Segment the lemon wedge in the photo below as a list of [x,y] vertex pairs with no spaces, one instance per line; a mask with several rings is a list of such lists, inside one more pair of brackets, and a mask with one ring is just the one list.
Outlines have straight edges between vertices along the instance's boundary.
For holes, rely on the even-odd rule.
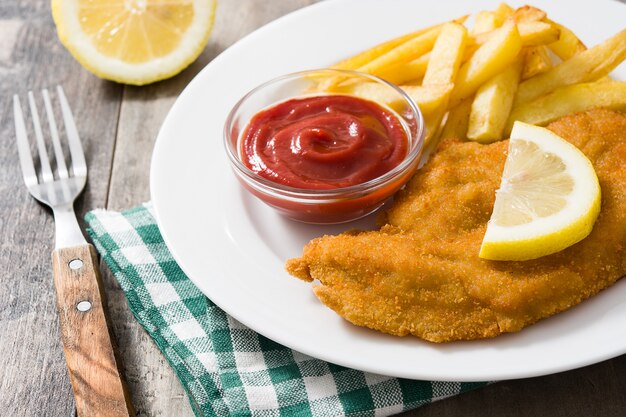
[[496,199],[479,254],[481,258],[495,260],[524,260],[533,259],[560,251],[580,241],[590,233],[600,210],[601,190],[592,164],[579,149],[547,129],[515,121],[500,186],[496,193]]
[[213,25],[216,0],[52,0],[52,13],[60,41],[81,64],[99,77],[126,84],[143,85],[170,77],[180,72],[195,60],[204,49]]

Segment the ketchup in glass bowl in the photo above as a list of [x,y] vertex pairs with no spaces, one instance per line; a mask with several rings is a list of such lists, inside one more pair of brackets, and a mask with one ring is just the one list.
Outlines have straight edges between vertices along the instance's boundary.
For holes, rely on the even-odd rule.
[[323,69],[300,72],[279,77],[257,87],[244,96],[234,107],[227,118],[224,130],[225,145],[232,168],[243,187],[283,215],[298,221],[323,224],[347,222],[369,214],[378,208],[407,182],[416,171],[422,151],[424,130],[421,112],[414,102],[399,88],[375,76],[344,70]]

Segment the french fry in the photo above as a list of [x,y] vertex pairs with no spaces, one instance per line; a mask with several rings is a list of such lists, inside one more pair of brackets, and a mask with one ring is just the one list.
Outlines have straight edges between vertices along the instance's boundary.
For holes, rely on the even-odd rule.
[[[339,62],[331,66],[331,68],[339,69],[354,70],[365,65],[371,61],[381,56],[402,44],[444,24],[445,23],[441,23],[406,34],[395,38],[377,45],[362,52]],[[466,15],[453,20],[452,22],[462,24],[467,20],[468,16]]]
[[547,15],[545,11],[542,10],[529,5],[525,5],[513,11],[512,17],[517,23],[524,22],[536,22],[545,19]]
[[440,136],[442,138],[457,138],[462,140],[467,138],[467,134],[469,121],[469,117],[473,100],[473,96],[463,100],[456,106],[449,110],[448,115]]
[[[382,77],[387,76],[397,68],[406,63],[414,59],[423,55],[431,50],[444,24],[440,24],[430,28],[418,35],[410,38],[404,42],[361,66],[355,69],[359,71]],[[318,85],[318,91],[330,90],[336,85],[342,82],[345,79],[341,77],[335,77],[326,80]],[[354,62],[348,63],[342,60],[344,67],[355,64]],[[359,56],[358,60],[363,59]],[[358,61],[355,57],[354,61]]]
[[474,21],[474,25],[471,30],[472,35],[477,35],[483,33],[492,31],[502,24],[502,22],[498,22],[498,17],[494,12],[490,11],[480,11],[475,14]]
[[558,40],[560,32],[558,28],[547,23],[538,21],[530,22],[519,23],[518,26],[523,45],[525,46],[544,45]]
[[479,47],[469,60],[461,66],[456,77],[454,90],[450,99],[450,106],[455,106],[463,99],[473,95],[482,84],[509,66],[516,59],[520,52],[522,45],[520,36],[516,25],[508,20],[486,43]]
[[417,104],[419,106],[424,118],[428,119],[441,113],[442,118],[451,93],[452,93],[454,85],[451,83],[446,84],[413,86],[402,86],[402,88]]
[[393,93],[391,89],[380,84],[371,82],[344,82],[332,86],[325,91],[329,92],[343,94],[348,94],[385,105],[397,111],[402,105],[402,101],[398,95]]
[[423,78],[429,62],[430,57],[430,53],[427,53],[416,59],[407,63],[397,65],[383,69],[378,76],[388,81],[398,85],[406,84],[413,81]]
[[512,7],[507,4],[503,2],[499,4],[499,5],[493,12],[495,16],[496,20],[496,27],[500,27],[503,23],[513,15],[514,11]]
[[549,44],[548,47],[559,57],[564,61],[569,59],[575,55],[587,49],[583,43],[570,29],[562,25],[547,19],[546,22],[559,29],[560,32],[558,40]]
[[[495,10],[478,12],[469,35],[463,25],[467,16],[392,39],[336,64],[334,68],[351,69],[377,75],[401,87],[421,108],[425,124],[425,150],[433,150],[440,138],[453,137],[489,142],[506,137],[515,119],[537,124],[545,124],[566,114],[594,107],[604,107],[626,109],[626,83],[613,81],[607,74],[626,58],[626,29],[589,51],[570,29],[549,19],[544,11],[528,5],[515,9],[502,2]],[[394,109],[400,106],[400,100],[387,89],[374,83],[355,83],[338,77],[317,87],[333,92],[350,94],[382,103]],[[557,56],[563,61],[558,64],[553,63]]]
[[548,51],[548,47],[544,45],[537,45],[524,48],[524,63],[520,79],[525,80],[534,76],[545,72],[550,69],[553,65]]
[[546,72],[524,81],[520,84],[513,107],[518,107],[539,97],[549,93],[560,87],[577,83],[593,81],[605,76],[626,58],[626,29],[601,43],[577,54],[555,66]]
[[439,109],[437,113],[432,115],[428,118],[425,119],[425,129],[423,151],[423,155],[430,155],[436,148],[441,137],[442,123],[443,118],[445,114],[445,110]]
[[[559,39],[560,30],[555,26],[548,23],[537,21],[532,22],[522,22],[517,24],[517,27],[522,40],[522,45],[524,46],[543,45],[555,42]],[[495,34],[495,30],[490,32],[482,33],[469,38],[469,45],[474,44],[481,45],[487,42]]]
[[354,56],[341,61],[336,64],[331,66],[331,68],[338,69],[355,70],[360,67],[375,59],[407,41],[422,34],[425,31],[421,30],[414,33],[408,34],[376,46]]
[[426,72],[423,79],[423,85],[439,85],[452,83],[454,81],[463,57],[467,36],[467,31],[464,26],[454,23],[444,25],[438,38],[433,47]]
[[428,52],[432,49],[441,30],[442,26],[431,29],[416,37],[409,40],[357,69],[358,71],[378,75],[384,72],[385,69],[395,65],[408,62],[413,60]]
[[576,84],[562,87],[545,96],[536,99],[514,108],[509,117],[507,124],[507,133],[511,130],[513,123],[519,121],[542,126],[571,113],[584,111],[599,107],[617,110],[626,110],[626,82],[616,81],[595,82]]
[[471,31],[472,35],[491,31],[501,26],[508,18],[512,17],[515,10],[510,6],[503,2],[493,11],[480,11],[475,14],[474,19],[474,25]]
[[598,83],[603,82],[607,82],[614,81],[611,77],[607,76],[600,78],[594,82]]
[[355,70],[360,67],[390,51],[400,45],[423,34],[428,31],[442,25],[443,24],[438,24],[425,29],[421,29],[405,35],[403,35],[380,44],[366,50],[356,55],[341,61],[331,66],[331,68],[338,69]]
[[[367,83],[349,83],[336,85],[330,91],[337,93],[348,94],[387,105],[393,109],[397,109],[401,103],[397,95],[392,93],[390,89],[382,85],[375,83],[365,82]],[[402,88],[416,103],[420,108],[425,117],[429,116],[437,109],[441,108],[443,102],[447,100],[453,88],[452,84],[444,85],[416,86],[403,86]]]
[[464,55],[462,59],[462,64],[468,61],[475,53],[478,50],[479,46],[470,42],[470,38],[468,38],[468,41],[466,46],[465,49]]
[[[432,109],[422,109],[425,119],[425,147],[429,149],[435,147],[441,128],[442,121],[445,115],[455,79],[463,57],[467,36],[467,30],[463,26],[456,24],[447,24],[443,28],[433,48],[426,73],[423,80],[423,88],[431,88],[431,86],[443,86],[439,99],[434,105]],[[409,90],[404,89],[410,94]],[[444,90],[447,85],[448,89]]]
[[492,78],[479,88],[472,103],[467,132],[467,138],[482,143],[490,143],[504,138],[503,136],[519,81],[522,68],[522,63],[520,57],[516,61],[503,71]]

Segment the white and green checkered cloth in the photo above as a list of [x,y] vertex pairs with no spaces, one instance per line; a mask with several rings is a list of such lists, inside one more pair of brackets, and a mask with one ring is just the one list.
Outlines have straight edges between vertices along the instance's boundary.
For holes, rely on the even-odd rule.
[[127,297],[130,309],[161,350],[175,371],[186,390],[196,416],[310,416],[321,417],[344,416],[385,416],[401,412],[481,386],[486,383],[435,382],[400,379],[353,370],[310,357],[280,345],[260,335],[231,318],[202,294],[181,270],[166,247],[155,221],[150,204],[119,213],[97,209],[87,214],[88,231],[96,247],[119,282]]

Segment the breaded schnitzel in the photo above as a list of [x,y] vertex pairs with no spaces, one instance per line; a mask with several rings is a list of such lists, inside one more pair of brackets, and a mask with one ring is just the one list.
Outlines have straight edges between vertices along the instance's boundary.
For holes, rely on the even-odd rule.
[[302,257],[288,261],[286,267],[289,273],[306,281],[319,280],[313,291],[322,302],[352,323],[399,336],[410,334],[434,342],[488,338],[507,332],[515,332],[530,324],[571,307],[614,283],[626,273],[626,115],[606,110],[595,111],[568,116],[550,125],[550,129],[582,150],[594,165],[602,190],[602,209],[590,235],[580,242],[560,252],[534,260],[517,262],[490,261],[478,258],[479,249],[492,209],[506,156],[508,140],[487,145],[451,140],[444,140],[430,160],[398,195],[392,206],[382,217],[382,227],[377,231],[352,232],[314,239],[305,246]]

